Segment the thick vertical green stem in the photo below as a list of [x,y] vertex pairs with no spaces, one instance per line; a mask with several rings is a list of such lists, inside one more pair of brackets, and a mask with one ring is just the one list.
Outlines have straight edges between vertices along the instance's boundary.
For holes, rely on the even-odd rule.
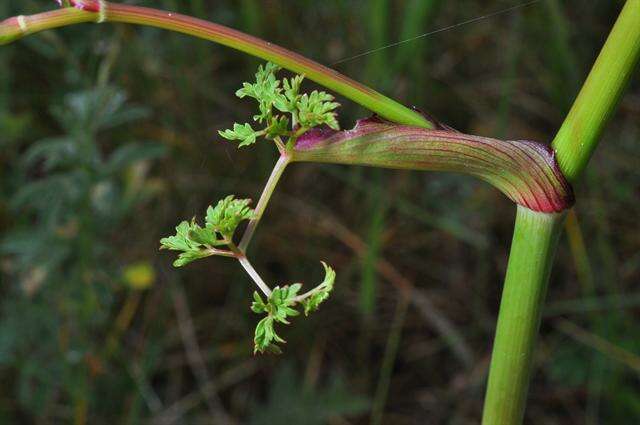
[[517,212],[515,228],[497,325],[482,422],[484,425],[505,424],[518,424],[522,422],[528,389],[533,352],[549,275],[565,213],[551,214],[535,212],[519,205]]
[[[483,415],[483,425],[519,425],[523,420],[532,362],[532,355],[536,339],[550,270],[560,232],[564,214],[552,214],[538,213],[519,206],[498,320]],[[614,111],[640,56],[640,0],[629,0],[624,7],[585,83],[553,143],[559,165],[568,181],[576,181],[595,149],[601,132]]]
[[602,131],[609,118],[614,111],[640,57],[640,0],[628,0],[620,14],[588,77],[553,142],[560,168],[567,179],[572,182],[576,180],[584,169],[596,146]]

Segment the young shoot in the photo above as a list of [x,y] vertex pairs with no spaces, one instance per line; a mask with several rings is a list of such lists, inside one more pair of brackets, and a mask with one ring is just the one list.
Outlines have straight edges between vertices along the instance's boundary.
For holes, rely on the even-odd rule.
[[248,207],[251,199],[234,199],[234,195],[230,195],[218,202],[215,208],[211,206],[208,207],[204,227],[200,227],[194,218],[189,222],[183,221],[176,228],[176,235],[161,239],[161,249],[181,251],[177,260],[172,264],[176,267],[181,267],[193,261],[213,255],[232,256],[237,255],[231,250],[225,250],[218,247],[225,246],[230,249],[233,245],[232,237],[238,225],[243,221],[253,217],[254,211]]
[[254,340],[254,353],[259,352],[281,353],[281,348],[275,344],[287,342],[275,333],[274,326],[275,322],[289,324],[288,317],[300,315],[294,307],[301,305],[306,316],[309,312],[317,310],[320,303],[327,299],[333,287],[336,275],[334,270],[324,262],[322,262],[325,272],[325,277],[323,282],[305,294],[297,295],[302,286],[299,282],[282,288],[276,287],[265,302],[257,291],[253,293],[254,301],[251,306],[252,311],[259,314],[264,313],[268,314],[257,324]]
[[255,131],[250,123],[243,124],[235,123],[233,128],[218,132],[223,138],[233,141],[239,141],[239,147],[248,146],[254,144],[259,136],[274,141],[281,155],[286,155],[293,147],[298,137],[313,127],[325,125],[335,130],[340,130],[335,111],[340,105],[334,101],[334,96],[323,91],[314,90],[309,94],[299,92],[305,76],[297,75],[292,78],[279,80],[276,75],[281,68],[271,62],[259,67],[255,77],[255,83],[243,83],[243,87],[236,91],[236,96],[240,98],[251,97],[258,103],[258,113],[253,116],[253,120],[264,127]]
[[[246,256],[246,250],[278,181],[290,160],[290,153],[299,137],[310,129],[322,125],[338,131],[339,127],[335,110],[339,105],[331,94],[321,91],[301,94],[301,87],[304,77],[300,75],[280,80],[275,75],[281,69],[271,62],[259,67],[255,77],[255,83],[245,83],[235,94],[240,98],[249,97],[255,99],[258,104],[258,112],[252,119],[263,127],[256,131],[250,123],[235,123],[232,129],[218,132],[224,139],[240,142],[238,147],[253,145],[260,136],[274,142],[280,153],[280,158],[274,168],[255,209],[249,207],[250,199],[236,199],[234,195],[230,195],[207,209],[204,226],[200,226],[194,217],[191,221],[183,221],[176,228],[176,235],[161,239],[161,249],[180,251],[178,258],[172,263],[176,267],[181,267],[196,260],[211,256],[222,256],[236,258],[266,298],[265,299],[256,291],[253,295],[252,312],[265,315],[256,326],[254,340],[254,353],[281,353],[278,343],[286,342],[274,330],[275,323],[289,324],[288,318],[299,315],[298,306],[306,315],[318,309],[319,305],[328,298],[333,288],[336,272],[323,261],[325,276],[323,282],[305,293],[299,294],[303,284],[298,283],[270,288],[253,267]],[[249,222],[238,246],[233,239],[237,227],[245,220]]]
[[177,260],[172,264],[176,267],[181,267],[196,260],[215,255],[237,258],[267,298],[264,302],[258,292],[254,292],[251,308],[255,313],[263,313],[267,314],[256,326],[254,341],[254,353],[260,352],[281,353],[280,348],[275,344],[286,342],[275,333],[274,326],[276,322],[289,324],[288,317],[300,314],[294,307],[300,305],[306,315],[318,309],[319,305],[328,298],[333,287],[336,275],[334,270],[324,262],[325,277],[322,283],[304,294],[298,295],[303,284],[297,283],[281,287],[277,286],[272,290],[265,284],[249,263],[244,253],[237,248],[232,239],[237,227],[242,221],[250,219],[255,212],[248,207],[250,199],[236,199],[231,195],[218,202],[216,207],[208,206],[204,227],[199,226],[194,217],[190,222],[184,221],[177,226],[175,235],[161,239],[161,249],[181,251]]

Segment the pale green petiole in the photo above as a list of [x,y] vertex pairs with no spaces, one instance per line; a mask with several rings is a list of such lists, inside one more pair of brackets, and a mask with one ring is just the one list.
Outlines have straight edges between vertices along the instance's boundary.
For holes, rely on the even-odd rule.
[[271,290],[257,272],[248,259],[245,255],[238,255],[236,257],[240,263],[247,273],[256,284],[263,293],[268,297],[271,295]]
[[287,153],[281,155],[276,164],[263,190],[255,209],[254,216],[249,222],[238,247],[240,251],[245,252],[252,238],[270,199],[287,165],[290,163],[291,159]]

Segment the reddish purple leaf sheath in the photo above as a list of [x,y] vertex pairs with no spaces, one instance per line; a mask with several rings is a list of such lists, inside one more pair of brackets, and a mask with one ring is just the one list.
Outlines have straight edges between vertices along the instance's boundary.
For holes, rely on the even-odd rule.
[[571,187],[558,168],[552,149],[544,144],[532,141],[509,141],[464,134],[448,129],[427,129],[411,126],[398,125],[375,117],[358,121],[353,130],[335,131],[327,129],[312,129],[299,138],[293,153],[293,161],[305,161],[365,165],[389,168],[457,172],[472,175],[491,183],[513,201],[535,211],[550,213],[563,211],[574,204],[574,195]]

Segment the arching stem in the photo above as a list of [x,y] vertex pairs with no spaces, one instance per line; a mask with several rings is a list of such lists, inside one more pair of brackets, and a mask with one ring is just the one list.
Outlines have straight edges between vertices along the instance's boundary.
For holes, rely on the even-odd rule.
[[276,45],[227,27],[203,20],[176,13],[147,8],[93,0],[71,2],[77,6],[29,16],[22,16],[8,19],[0,23],[0,44],[9,43],[27,35],[50,29],[86,22],[116,22],[151,26],[189,35],[218,43],[275,63],[295,73],[303,74],[308,78],[394,122],[428,128],[433,128],[434,124],[421,114],[389,98],[374,90],[308,58]]

